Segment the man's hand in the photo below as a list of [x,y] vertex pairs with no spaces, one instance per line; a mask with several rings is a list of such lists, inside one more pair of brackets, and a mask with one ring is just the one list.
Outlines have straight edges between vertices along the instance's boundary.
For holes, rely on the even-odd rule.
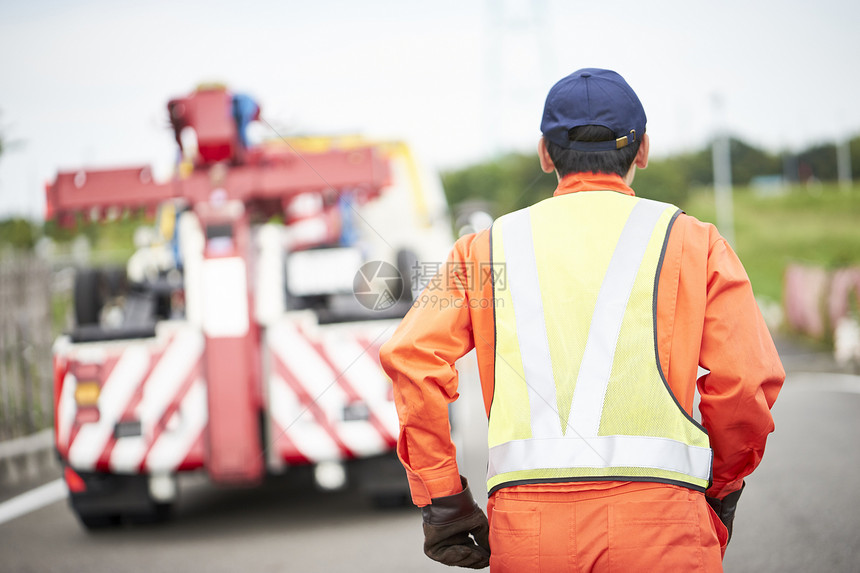
[[424,551],[428,557],[445,565],[481,569],[489,565],[490,550],[488,537],[489,527],[487,518],[474,500],[468,487],[467,480],[461,476],[463,491],[454,495],[432,499],[431,504],[422,508],[424,536],[425,534]]
[[732,534],[732,527],[738,501],[745,486],[743,482],[741,489],[727,495],[723,499],[719,499],[706,496],[706,500],[726,527],[728,531],[728,541],[730,541]]

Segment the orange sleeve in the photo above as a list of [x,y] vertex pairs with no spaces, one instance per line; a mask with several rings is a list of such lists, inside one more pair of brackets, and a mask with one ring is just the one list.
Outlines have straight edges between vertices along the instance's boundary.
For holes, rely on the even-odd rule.
[[456,459],[456,450],[450,435],[448,404],[458,398],[458,373],[453,363],[474,347],[467,290],[472,270],[467,262],[468,248],[476,235],[468,235],[457,241],[446,263],[418,297],[390,340],[383,345],[380,352],[381,364],[392,381],[400,426],[397,453],[407,473],[413,501],[418,507],[429,504],[432,498],[455,494],[462,490]]
[[698,366],[711,370],[698,381],[703,426],[707,429],[714,453],[713,482],[708,495],[720,498],[740,488],[744,479],[757,467],[763,455],[767,436],[775,428],[770,411],[785,377],[780,360],[757,305],[747,274],[737,256],[713,226],[682,214],[673,226],[660,275],[657,308],[657,336],[660,362],[672,391],[686,411],[692,414]]
[[743,481],[760,463],[768,434],[775,429],[770,410],[785,379],[785,373],[769,332],[756,303],[748,277],[738,257],[713,226],[708,225],[709,249],[707,260],[707,292],[699,364],[710,372],[699,379],[698,386],[701,397],[700,408],[703,424],[708,431],[714,454],[712,487],[707,492],[709,496],[720,498],[740,488]]

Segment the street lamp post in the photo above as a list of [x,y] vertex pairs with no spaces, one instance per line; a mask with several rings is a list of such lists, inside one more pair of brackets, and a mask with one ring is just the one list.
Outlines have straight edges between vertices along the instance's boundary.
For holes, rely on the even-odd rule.
[[723,128],[722,113],[722,100],[719,94],[714,94],[712,100],[715,113],[717,130],[712,147],[712,157],[717,226],[720,232],[730,245],[734,246],[733,196],[731,168],[730,141],[727,131]]
[[837,145],[837,163],[838,177],[841,189],[846,192],[850,190],[852,186],[852,170],[850,150],[850,138],[845,137]]

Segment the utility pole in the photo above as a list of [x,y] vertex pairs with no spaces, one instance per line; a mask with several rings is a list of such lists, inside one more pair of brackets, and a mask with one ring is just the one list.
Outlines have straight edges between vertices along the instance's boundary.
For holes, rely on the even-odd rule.
[[734,246],[733,195],[731,170],[730,141],[728,133],[724,126],[722,115],[722,97],[716,93],[711,97],[716,119],[715,137],[712,147],[712,157],[717,226],[720,232],[730,245]]
[[548,89],[555,72],[555,64],[551,28],[548,13],[547,0],[484,0],[485,23],[484,38],[484,100],[483,113],[484,130],[488,135],[488,150],[491,156],[495,157],[521,143],[523,134],[534,133],[535,141],[539,132],[537,128],[540,118],[539,112],[535,115],[536,104],[543,104],[544,91],[536,95],[533,86],[544,86]]
[[837,165],[838,177],[841,189],[847,193],[851,188],[853,183],[852,178],[852,170],[850,148],[850,139],[845,137],[841,142],[837,142]]

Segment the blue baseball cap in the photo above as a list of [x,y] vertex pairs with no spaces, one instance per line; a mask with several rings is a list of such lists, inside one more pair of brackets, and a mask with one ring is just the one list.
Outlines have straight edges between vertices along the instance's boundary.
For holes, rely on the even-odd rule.
[[[564,148],[582,151],[599,151],[619,149],[641,138],[645,132],[647,118],[641,103],[633,90],[622,77],[614,71],[596,68],[583,68],[556,82],[547,95],[540,130],[546,138]],[[612,131],[616,139],[597,142],[571,141],[568,134],[571,129],[587,125],[604,126]]]

